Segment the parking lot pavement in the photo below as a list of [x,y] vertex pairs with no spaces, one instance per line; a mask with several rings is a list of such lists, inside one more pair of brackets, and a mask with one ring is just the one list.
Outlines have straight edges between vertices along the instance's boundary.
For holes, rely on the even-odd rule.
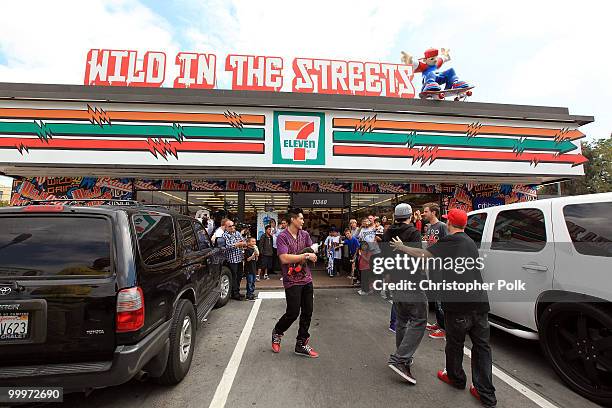
[[[271,328],[284,311],[285,303],[283,299],[267,299],[254,302],[232,302],[225,307],[213,312],[198,335],[197,347],[190,373],[180,385],[165,388],[148,381],[133,381],[124,385],[96,391],[86,398],[81,394],[66,395],[64,407],[80,407],[222,407],[219,403],[211,405],[211,401],[226,401],[224,407],[383,407],[404,404],[416,407],[480,407],[467,391],[455,390],[436,379],[436,371],[444,367],[444,341],[425,337],[417,354],[412,371],[419,383],[415,386],[407,385],[385,365],[388,357],[394,348],[394,335],[387,330],[390,305],[378,296],[359,297],[351,289],[326,289],[315,291],[315,309],[311,329],[311,345],[322,354],[319,359],[309,359],[292,354],[297,329],[297,323],[284,335],[282,352],[276,355],[270,349]],[[592,407],[596,406],[566,388],[558,379],[541,354],[537,343],[518,339],[493,329],[492,340],[494,364],[532,398],[544,397],[539,405],[500,379],[494,378],[500,407]],[[243,353],[234,352],[252,309],[257,308],[252,331],[245,330],[244,339],[249,334]],[[233,354],[237,369],[235,376],[223,375]],[[464,363],[468,376],[470,360],[466,356]],[[217,389],[223,376],[223,386]]]

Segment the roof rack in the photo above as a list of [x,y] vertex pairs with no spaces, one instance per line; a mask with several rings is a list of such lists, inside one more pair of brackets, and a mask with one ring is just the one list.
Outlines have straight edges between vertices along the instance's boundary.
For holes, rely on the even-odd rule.
[[102,203],[100,205],[114,205],[121,206],[125,205],[138,206],[143,206],[139,201],[127,199],[126,200],[116,199],[111,199],[101,198],[99,199],[58,199],[36,200],[29,200],[25,205],[32,205],[47,204],[60,203],[64,205],[72,205],[72,203]]

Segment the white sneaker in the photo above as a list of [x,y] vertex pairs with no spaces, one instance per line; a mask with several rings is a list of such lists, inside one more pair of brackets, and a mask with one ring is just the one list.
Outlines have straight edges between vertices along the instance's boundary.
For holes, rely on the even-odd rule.
[[268,275],[266,273],[264,276],[264,280],[269,280],[270,279]]

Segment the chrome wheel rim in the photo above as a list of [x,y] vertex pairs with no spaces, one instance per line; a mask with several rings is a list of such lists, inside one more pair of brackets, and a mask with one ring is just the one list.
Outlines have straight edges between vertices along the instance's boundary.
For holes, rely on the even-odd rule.
[[223,274],[221,278],[221,298],[224,298],[228,296],[230,289],[230,283],[229,279],[227,275]]
[[190,353],[192,340],[191,319],[189,316],[185,316],[182,325],[179,344],[179,355],[181,363],[184,363],[188,358]]

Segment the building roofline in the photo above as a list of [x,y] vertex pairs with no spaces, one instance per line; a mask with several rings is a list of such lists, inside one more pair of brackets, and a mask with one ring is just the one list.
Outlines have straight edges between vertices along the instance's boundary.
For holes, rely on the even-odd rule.
[[185,105],[202,105],[244,107],[261,107],[291,109],[311,109],[363,111],[381,113],[406,113],[444,116],[560,122],[571,123],[580,126],[593,122],[594,116],[570,115],[568,108],[474,102],[441,101],[364,96],[318,94],[259,91],[210,90],[192,89],[124,87],[0,82],[0,100],[92,101],[118,103],[174,104]]

